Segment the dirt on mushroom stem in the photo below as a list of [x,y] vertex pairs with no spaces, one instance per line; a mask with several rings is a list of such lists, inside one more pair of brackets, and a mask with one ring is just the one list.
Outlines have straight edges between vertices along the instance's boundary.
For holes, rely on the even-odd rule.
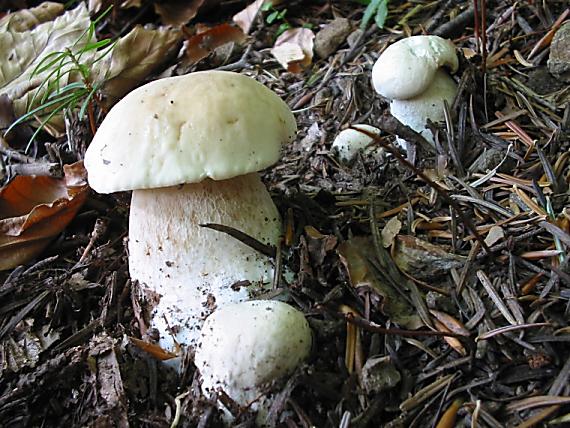
[[[215,308],[247,299],[266,290],[272,284],[274,261],[227,234],[202,226],[209,223],[219,224],[236,229],[265,244],[273,246],[279,245],[279,237],[281,233],[281,217],[269,194],[256,172],[226,180],[217,181],[209,179],[200,182],[166,188],[139,190],[133,191],[129,223],[129,268],[132,278],[143,284],[143,288],[159,295],[159,301],[154,308],[151,325],[160,331],[160,343],[165,349],[174,350],[176,343],[192,346],[198,336],[202,322]],[[249,286],[232,287],[243,280],[249,282]]]

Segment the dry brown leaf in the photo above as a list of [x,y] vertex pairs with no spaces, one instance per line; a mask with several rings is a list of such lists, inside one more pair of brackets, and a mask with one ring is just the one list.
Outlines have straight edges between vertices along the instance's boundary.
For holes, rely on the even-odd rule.
[[36,7],[21,10],[11,13],[0,19],[0,31],[5,31],[22,32],[31,30],[41,24],[52,20],[64,12],[64,5],[60,3],[50,2],[44,2]]
[[279,36],[270,52],[282,66],[290,72],[295,73],[299,73],[311,64],[313,56],[313,47],[315,35],[309,28],[296,28],[289,29]]
[[279,0],[256,0],[255,2],[250,4],[244,9],[233,16],[233,22],[240,27],[245,34],[248,34],[252,26],[255,19],[258,15],[261,8],[265,3],[270,4],[273,6],[280,4],[283,1]]
[[469,330],[458,320],[453,317],[447,313],[435,310],[430,310],[430,313],[441,323],[448,329],[452,332],[458,334],[465,336],[469,336],[470,334]]
[[363,237],[355,237],[339,245],[337,250],[342,261],[348,272],[351,284],[355,288],[364,287],[368,287],[382,297],[382,301],[380,310],[394,322],[404,327],[411,329],[416,329],[424,325],[413,307],[391,286],[383,281],[374,274],[371,266],[369,260],[375,258],[375,250],[371,240]]
[[310,255],[316,265],[321,265],[323,262],[328,252],[333,250],[336,246],[339,240],[333,235],[325,235],[321,233],[315,228],[312,226],[307,226],[304,228],[307,239],[307,243]]
[[95,81],[105,81],[102,91],[112,104],[139,84],[149,75],[175,54],[182,39],[180,31],[163,27],[156,29],[148,29],[136,25],[127,35],[118,41],[111,54],[96,64],[93,73]]
[[222,24],[190,37],[186,43],[186,64],[191,65],[206,57],[217,48],[225,44],[232,42],[239,43],[244,41],[246,36],[239,28],[226,24]]
[[382,243],[385,248],[387,248],[393,245],[395,237],[397,236],[400,231],[402,227],[402,222],[396,217],[392,217],[387,223],[381,232],[382,239]]
[[206,0],[170,0],[168,1],[154,2],[155,12],[161,17],[161,21],[166,25],[170,25],[177,27],[184,25],[194,18]]
[[165,361],[177,357],[177,355],[166,350],[165,350],[158,345],[146,342],[142,340],[133,337],[129,337],[130,341],[137,347],[146,352],[156,359],[161,361]]
[[64,165],[65,179],[59,179],[43,176],[18,176],[6,186],[0,190],[0,270],[11,269],[37,256],[48,244],[55,237],[61,232],[74,217],[86,198],[88,191],[88,187],[86,183],[86,174],[82,162],[78,162],[72,165]]
[[453,402],[443,414],[441,418],[435,428],[453,428],[456,426],[455,421],[456,423],[457,414],[463,403],[461,399],[457,399],[453,401]]
[[448,250],[430,243],[408,235],[398,235],[395,241],[392,253],[395,262],[400,269],[415,278],[422,279],[433,279],[434,276],[445,274],[452,268],[460,268],[464,263],[467,258],[450,253]]
[[[456,351],[463,356],[467,356],[467,352],[462,344],[458,339],[454,337],[444,336],[443,338],[447,344],[453,348]],[[436,330],[440,332],[448,333],[451,331],[443,324],[436,319],[432,321],[434,326],[435,326]]]

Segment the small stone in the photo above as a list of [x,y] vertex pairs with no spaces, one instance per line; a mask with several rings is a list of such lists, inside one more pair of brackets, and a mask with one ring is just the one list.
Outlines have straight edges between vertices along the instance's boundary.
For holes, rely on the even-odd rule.
[[390,389],[396,386],[401,381],[401,375],[392,363],[389,356],[385,356],[383,357],[374,357],[367,360],[362,370],[362,384],[367,393],[376,393]]
[[344,42],[351,31],[351,25],[349,20],[345,18],[337,18],[328,24],[318,32],[315,38],[314,47],[315,51],[320,58],[326,58],[335,52],[338,47]]
[[566,84],[559,79],[555,78],[548,70],[547,67],[539,67],[528,72],[528,78],[526,81],[526,85],[531,89],[540,95],[545,95],[561,90],[566,87]]
[[550,72],[561,79],[566,82],[570,82],[570,21],[560,27],[554,36],[550,49],[550,54],[548,62],[548,67]]
[[351,32],[347,38],[347,42],[350,48],[353,48],[356,44],[363,33],[363,30],[359,29],[357,29],[352,32]]

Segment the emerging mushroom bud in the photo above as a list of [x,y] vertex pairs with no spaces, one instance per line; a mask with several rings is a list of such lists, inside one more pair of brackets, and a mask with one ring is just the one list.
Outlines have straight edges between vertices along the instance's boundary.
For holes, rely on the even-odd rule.
[[312,342],[312,335],[308,324],[303,314],[287,304],[277,301],[261,301],[244,302],[226,306],[218,310],[208,317],[202,329],[195,356],[195,363],[202,377],[202,389],[206,395],[215,395],[221,390],[242,407],[251,405],[251,410],[260,411],[257,421],[261,421],[271,402],[269,388],[273,382],[292,372],[310,353]]
[[381,132],[379,129],[369,125],[363,124],[356,124],[349,128],[341,131],[336,137],[332,145],[332,150],[338,154],[339,159],[343,162],[349,162],[361,151],[365,149],[374,142],[373,138],[357,130],[361,129],[379,136]]

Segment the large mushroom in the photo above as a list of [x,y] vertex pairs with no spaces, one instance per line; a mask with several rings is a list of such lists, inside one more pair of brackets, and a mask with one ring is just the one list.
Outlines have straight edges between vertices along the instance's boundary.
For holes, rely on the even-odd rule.
[[256,172],[278,161],[282,145],[293,140],[297,125],[288,106],[273,92],[251,78],[232,72],[208,71],[154,81],[131,92],[108,113],[86,153],[85,162],[90,186],[100,194],[133,189],[129,223],[129,267],[131,278],[145,285],[145,290],[157,293],[160,299],[152,314],[152,325],[160,331],[162,347],[173,349],[176,343],[189,345],[195,343],[203,320],[215,307],[248,299],[252,290],[258,290],[272,278],[273,266],[269,259],[233,237],[201,226],[207,223],[221,224],[238,230],[266,244],[277,246],[281,228],[280,216],[269,194]]
[[444,120],[443,102],[446,101],[451,104],[457,92],[457,85],[444,69],[454,72],[458,69],[458,59],[452,42],[437,36],[413,36],[399,41],[389,46],[378,59],[374,65],[372,73],[372,81],[376,92],[390,100],[390,113],[401,122],[419,133],[430,142],[434,144],[433,136],[426,126],[428,119],[435,123]]

